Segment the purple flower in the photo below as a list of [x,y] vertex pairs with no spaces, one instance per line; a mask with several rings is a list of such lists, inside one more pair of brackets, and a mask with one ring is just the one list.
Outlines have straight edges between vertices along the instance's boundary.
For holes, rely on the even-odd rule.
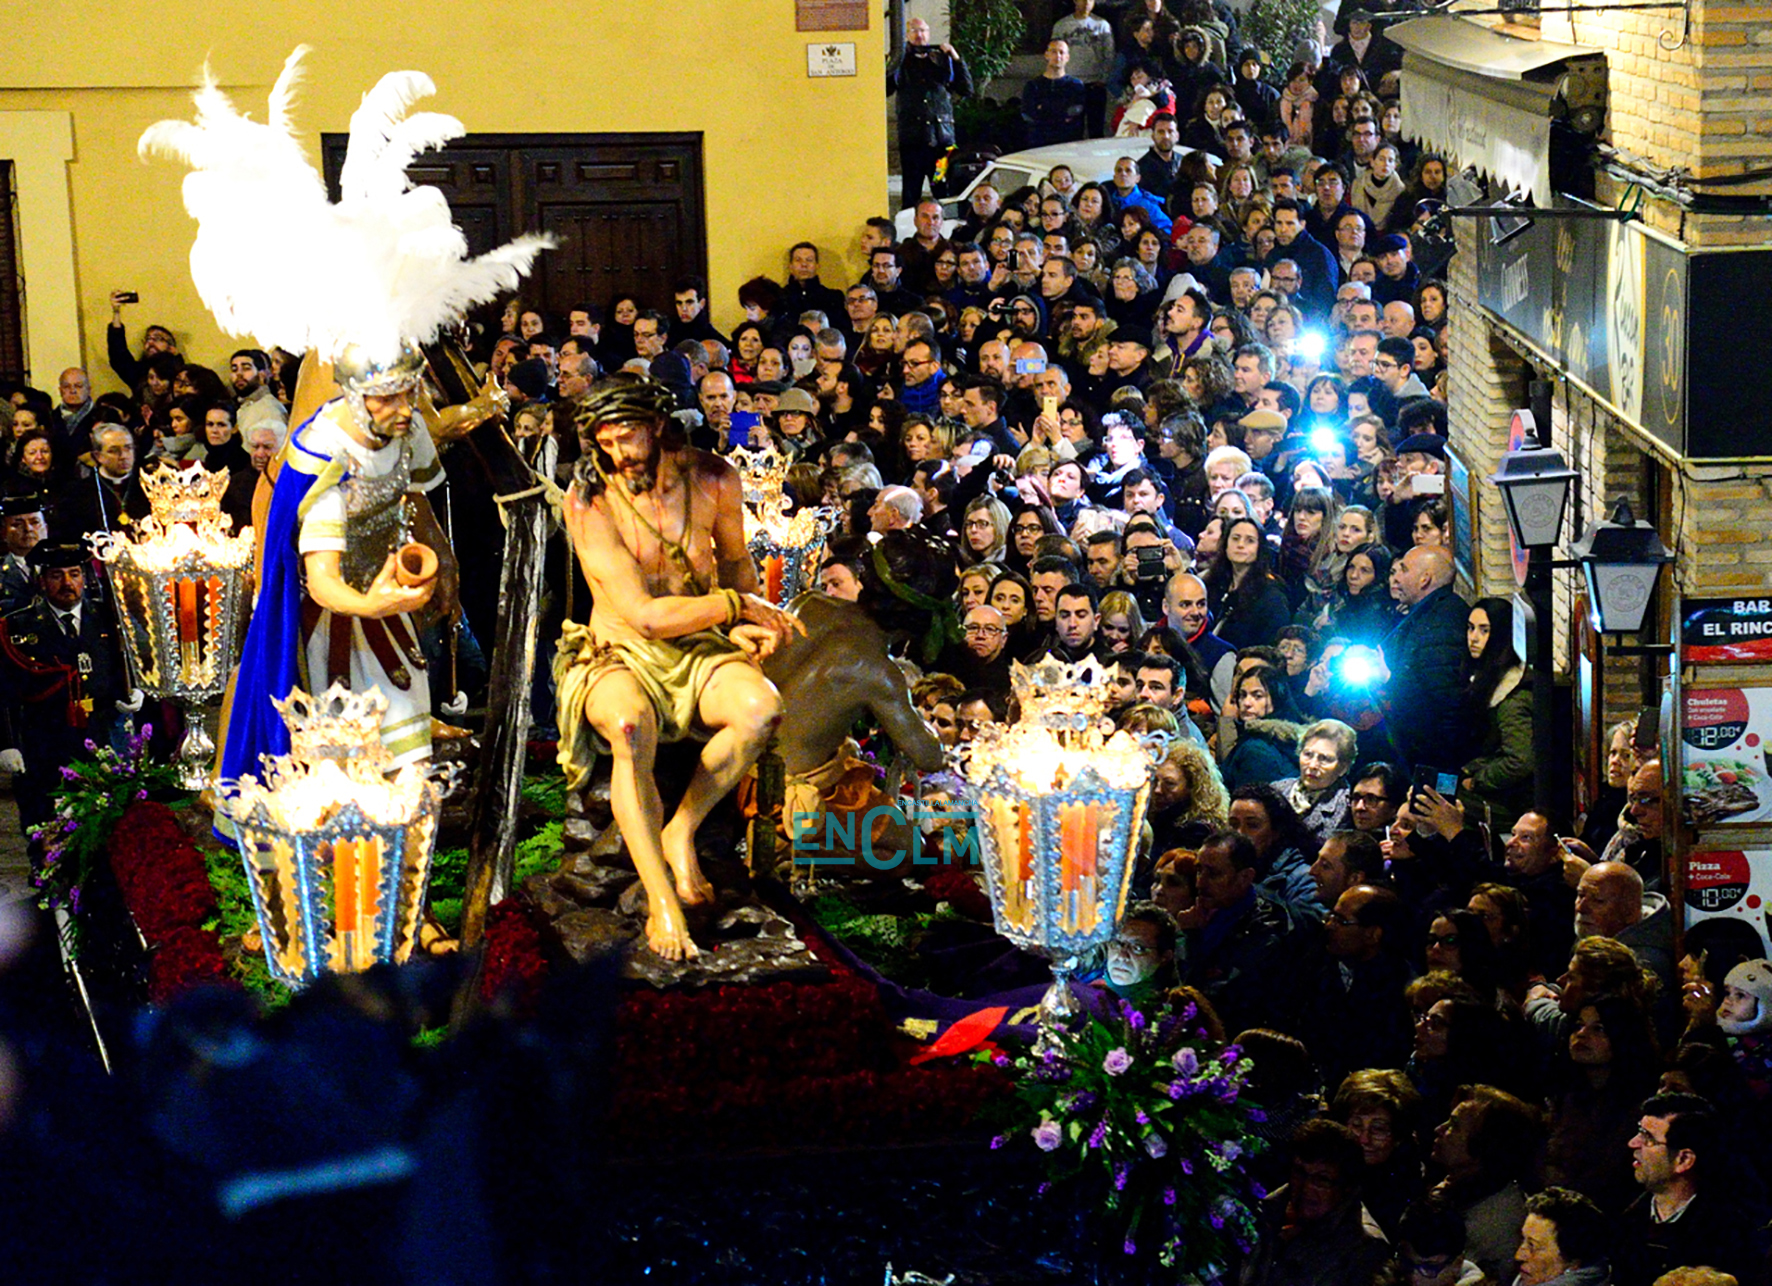
[[1198,1058],[1195,1050],[1191,1047],[1183,1047],[1176,1052],[1172,1061],[1176,1070],[1186,1076],[1192,1076],[1198,1073],[1199,1067]]
[[1144,1145],[1147,1154],[1154,1159],[1162,1158],[1168,1151],[1167,1143],[1160,1134],[1154,1132],[1145,1136]]
[[1171,1083],[1168,1089],[1168,1093],[1171,1100],[1179,1100],[1184,1094],[1187,1088],[1184,1082],[1178,1081]]
[[138,791],[135,796],[136,801],[142,801],[148,799],[148,791],[144,789]]
[[1196,1016],[1198,1012],[1197,1004],[1193,1001],[1189,1001],[1184,1008],[1181,1014],[1181,1019],[1184,1023],[1192,1021]]
[[1126,1165],[1116,1166],[1113,1184],[1115,1191],[1124,1191],[1128,1180],[1130,1167]]
[[1135,1109],[1135,1121],[1141,1125],[1146,1125],[1150,1124],[1150,1119],[1146,1113],[1141,1109]]
[[1093,1148],[1099,1147],[1104,1143],[1108,1128],[1108,1121],[1105,1116],[1097,1125],[1089,1137],[1087,1146]]
[[1146,1020],[1142,1012],[1135,1008],[1130,1008],[1127,1014],[1127,1020],[1132,1030],[1143,1030],[1146,1025]]
[[1226,1141],[1219,1146],[1219,1155],[1228,1162],[1234,1162],[1242,1156],[1243,1152],[1241,1145],[1234,1141]]
[[1055,1121],[1043,1121],[1040,1125],[1034,1128],[1031,1133],[1036,1146],[1042,1151],[1049,1152],[1056,1150],[1062,1142],[1062,1129]]
[[1163,1189],[1162,1201],[1165,1206],[1173,1207],[1176,1203],[1177,1198],[1175,1189],[1171,1187]]
[[1042,1182],[1037,1187],[1036,1191],[1037,1195],[1045,1195],[1050,1189],[1052,1185],[1048,1182]]
[[1234,1044],[1225,1048],[1219,1056],[1221,1062],[1228,1066],[1234,1065],[1242,1058],[1242,1050]]
[[1209,1217],[1211,1225],[1215,1230],[1221,1230],[1224,1226],[1225,1221],[1223,1215],[1216,1210],[1214,1210]]
[[1127,1237],[1122,1245],[1123,1253],[1127,1255],[1134,1255],[1137,1251],[1136,1243],[1131,1237]]
[[1251,1181],[1251,1189],[1253,1194],[1257,1200],[1264,1200],[1269,1194],[1264,1185],[1258,1181]]
[[1193,1164],[1190,1159],[1183,1158],[1180,1164],[1180,1167],[1184,1175],[1191,1176],[1194,1172]]
[[1116,1047],[1107,1054],[1103,1064],[1104,1071],[1111,1076],[1119,1076],[1129,1069],[1131,1062],[1130,1056],[1123,1047]]
[[[1005,1054],[998,1053],[992,1057],[991,1061],[994,1066],[1000,1067],[1008,1067],[1011,1061]],[[145,798],[146,792],[143,792],[141,797]]]
[[1262,1109],[1253,1107],[1249,1109],[1249,1118],[1252,1123],[1260,1123],[1265,1122],[1268,1118],[1266,1113]]
[[1007,1140],[1007,1136],[1000,1135],[992,1138],[989,1145],[992,1150],[997,1150],[1003,1147]]
[[73,781],[78,780],[79,774],[70,767],[61,767],[59,771],[64,781]]

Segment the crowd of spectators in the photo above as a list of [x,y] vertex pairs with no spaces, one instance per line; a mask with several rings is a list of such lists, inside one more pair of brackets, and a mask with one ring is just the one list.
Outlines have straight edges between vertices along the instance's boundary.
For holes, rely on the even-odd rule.
[[[1020,106],[1029,143],[1143,123],[1107,182],[1082,182],[1065,166],[1019,192],[978,186],[956,227],[922,191],[953,132],[950,95],[973,88],[956,55],[911,24],[912,64],[893,72],[927,125],[905,165],[917,232],[902,242],[885,216],[859,229],[868,267],[858,280],[826,279],[817,245],[788,247],[782,277],[745,281],[729,336],[712,326],[706,282],[683,277],[667,300],[624,295],[550,313],[512,299],[479,356],[511,397],[518,436],[555,433],[565,473],[578,451],[571,406],[600,374],[638,368],[674,390],[691,444],[715,452],[772,447],[786,457],[789,498],[834,515],[817,590],[856,600],[874,536],[907,527],[950,546],[959,577],[953,637],[911,692],[944,744],[957,747],[1011,712],[1011,662],[1095,660],[1107,674],[1121,726],[1167,732],[1133,912],[1107,955],[1104,982],[1130,998],[1187,986],[1254,1058],[1276,1146],[1266,1161],[1275,1189],[1243,1280],[1265,1286],[1350,1282],[1623,1284],[1764,1279],[1768,1204],[1760,1175],[1772,1088],[1772,969],[1756,932],[1695,926],[1679,961],[1664,885],[1662,771],[1625,723],[1612,732],[1606,789],[1580,819],[1535,810],[1531,707],[1508,599],[1465,600],[1456,588],[1469,499],[1448,492],[1446,247],[1433,228],[1448,166],[1406,141],[1397,99],[1398,55],[1366,12],[1350,14],[1334,47],[1302,38],[1288,66],[1241,40],[1226,6],[1135,0],[1111,25],[1078,0]],[[138,457],[231,470],[249,488],[280,440],[294,376],[277,354],[233,353],[229,382],[184,358],[159,326],[131,353],[118,316],[109,357],[132,395],[92,399],[83,371],[64,373],[58,398],[12,390],[7,486],[52,493],[51,527],[83,535],[139,510]]]

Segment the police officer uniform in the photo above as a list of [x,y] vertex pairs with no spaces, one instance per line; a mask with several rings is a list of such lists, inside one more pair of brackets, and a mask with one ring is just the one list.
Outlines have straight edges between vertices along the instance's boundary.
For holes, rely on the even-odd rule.
[[[36,576],[27,563],[25,556],[8,549],[0,549],[0,617],[29,605],[36,592]],[[45,513],[44,497],[38,492],[5,497],[0,503],[0,520]]]
[[[23,827],[27,829],[53,814],[52,793],[60,787],[60,769],[87,752],[84,743],[107,744],[118,716],[117,704],[128,690],[116,626],[103,604],[86,597],[69,608],[59,608],[39,591],[29,604],[0,619],[0,690],[10,711],[13,747],[23,754],[25,768],[13,781]],[[52,568],[90,568],[90,555],[83,545],[44,542],[34,546],[27,559],[34,574]]]

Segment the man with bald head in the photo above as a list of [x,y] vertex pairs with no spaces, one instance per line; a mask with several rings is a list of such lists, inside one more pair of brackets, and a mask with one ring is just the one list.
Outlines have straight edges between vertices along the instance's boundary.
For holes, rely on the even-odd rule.
[[1380,676],[1386,702],[1388,732],[1403,764],[1443,766],[1469,738],[1462,712],[1462,701],[1468,607],[1453,589],[1454,569],[1450,552],[1440,547],[1415,546],[1393,564],[1390,581],[1392,595],[1405,615],[1383,642]]
[[83,368],[71,367],[61,372],[58,383],[59,403],[54,413],[61,430],[61,445],[74,447],[72,454],[80,454],[88,449],[91,417],[94,407],[88,374]]
[[1659,893],[1645,892],[1641,876],[1630,866],[1617,860],[1594,864],[1582,874],[1575,895],[1575,930],[1578,938],[1595,937],[1613,938],[1629,947],[1645,967],[1655,973],[1666,987],[1672,980],[1672,917],[1668,901]]
[[1166,587],[1164,601],[1164,622],[1178,631],[1193,649],[1210,676],[1213,704],[1221,706],[1229,691],[1236,650],[1212,632],[1207,590],[1202,579],[1193,573],[1184,571],[1173,574]]

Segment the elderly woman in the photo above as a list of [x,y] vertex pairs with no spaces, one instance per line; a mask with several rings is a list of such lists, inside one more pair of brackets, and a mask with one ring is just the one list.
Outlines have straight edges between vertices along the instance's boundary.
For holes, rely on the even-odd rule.
[[1330,1107],[1330,1118],[1348,1127],[1358,1139],[1366,1167],[1361,1200],[1385,1233],[1394,1237],[1405,1207],[1421,1192],[1423,1168],[1419,1140],[1421,1099],[1403,1071],[1393,1069],[1369,1069],[1349,1073],[1336,1091]]
[[1334,719],[1321,719],[1307,726],[1300,735],[1298,746],[1299,775],[1274,782],[1275,788],[1284,795],[1320,848],[1333,831],[1343,826],[1351,796],[1349,773],[1355,763],[1357,735],[1353,727]]
[[1527,1199],[1516,1259],[1519,1268],[1515,1286],[1608,1286],[1612,1279],[1606,1251],[1615,1239],[1607,1218],[1591,1198],[1569,1188],[1552,1186]]

